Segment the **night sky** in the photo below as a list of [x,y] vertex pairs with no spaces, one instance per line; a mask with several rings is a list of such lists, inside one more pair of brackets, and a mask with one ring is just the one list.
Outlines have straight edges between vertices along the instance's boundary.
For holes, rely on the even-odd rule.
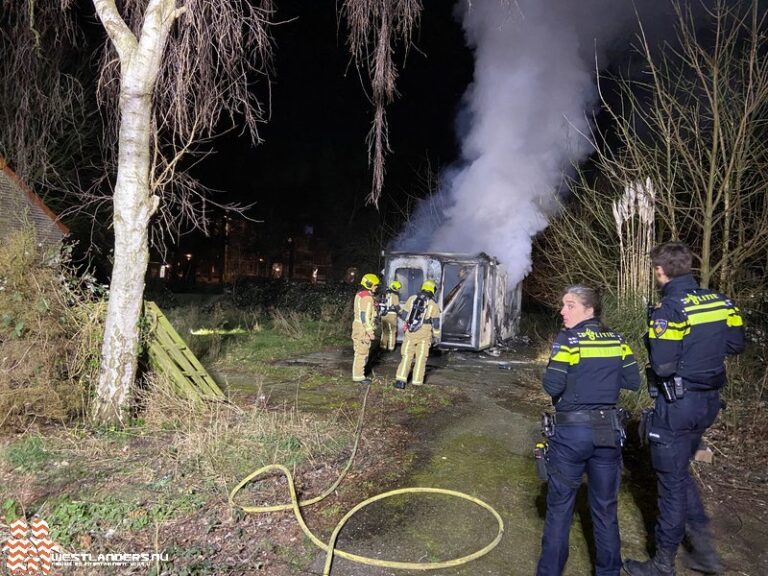
[[[444,251],[487,251],[507,263],[530,250],[530,239],[546,226],[546,220],[536,228],[526,229],[536,218],[540,197],[554,196],[562,183],[563,168],[586,159],[586,154],[570,156],[556,148],[569,144],[561,125],[590,115],[594,104],[594,38],[605,36],[601,66],[612,61],[614,70],[626,72],[628,48],[636,21],[632,2],[591,1],[576,5],[563,0],[549,4],[531,3],[519,29],[491,16],[486,36],[496,36],[496,44],[512,40],[490,69],[481,67],[476,76],[474,58],[461,25],[454,17],[455,1],[426,0],[406,61],[400,45],[395,60],[399,69],[397,100],[387,108],[391,154],[387,155],[384,188],[378,209],[365,203],[372,184],[366,140],[373,114],[366,71],[357,71],[346,46],[348,32],[339,18],[339,0],[279,0],[273,22],[274,57],[269,82],[261,77],[254,89],[271,114],[259,130],[263,142],[255,146],[235,129],[213,143],[214,153],[194,167],[193,175],[209,188],[220,191],[214,201],[253,204],[246,216],[263,222],[253,234],[253,244],[260,252],[276,254],[285,250],[288,239],[309,229],[330,248],[337,269],[354,264],[377,265],[378,254],[403,229],[402,207],[429,192],[424,185],[427,171],[451,177],[473,161],[466,150],[496,146],[499,150],[480,150],[493,159],[488,175],[546,173],[551,183],[514,177],[495,188],[487,181],[474,182],[462,203],[455,202],[456,224],[430,249]],[[654,0],[636,5],[654,24],[645,30],[659,39],[670,38],[672,18],[658,18],[661,4]],[[462,126],[465,143],[460,147],[456,129],[457,117],[469,85],[475,86],[468,108],[474,116]],[[196,233],[181,237],[180,252],[193,253],[210,241]],[[486,121],[496,133],[472,135],[473,121],[478,125],[477,104],[490,111]],[[499,5],[509,12],[510,4],[491,2],[472,4],[475,17]],[[488,216],[469,227],[465,221],[466,215],[485,212]],[[570,56],[580,51],[586,70],[571,62]],[[521,277],[529,264],[522,257],[517,274]],[[484,106],[491,100],[500,101],[508,109]],[[581,80],[568,87],[568,77],[581,73]],[[507,232],[518,230],[520,238],[506,239]],[[568,41],[571,27],[579,29]],[[483,88],[482,77],[493,81]],[[494,196],[481,193],[494,189]],[[489,49],[477,48],[478,55]]]
[[[430,163],[433,170],[454,160],[458,152],[453,126],[460,99],[472,77],[472,53],[466,48],[460,25],[452,18],[453,3],[442,0],[425,1],[422,21],[404,66],[402,48],[397,61],[402,73],[398,81],[399,99],[388,108],[390,144],[393,152],[387,159],[385,186],[380,211],[364,204],[371,185],[366,139],[374,110],[366,97],[367,78],[360,79],[346,48],[346,29],[338,29],[336,0],[286,0],[279,2],[275,20],[284,23],[274,26],[274,68],[271,87],[271,118],[259,130],[264,142],[254,148],[246,137],[227,136],[215,144],[217,153],[202,164],[197,175],[207,185],[225,192],[221,197],[256,204],[248,214],[263,221],[276,234],[289,234],[312,224],[316,234],[335,244],[350,241],[350,233],[363,235],[384,218],[391,218],[393,204],[401,203],[406,194],[417,194],[419,177]],[[265,95],[265,84],[255,87],[260,95]]]

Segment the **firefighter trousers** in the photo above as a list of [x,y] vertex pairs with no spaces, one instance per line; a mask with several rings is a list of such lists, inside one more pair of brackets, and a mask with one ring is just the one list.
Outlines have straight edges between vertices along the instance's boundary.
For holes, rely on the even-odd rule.
[[397,316],[394,314],[387,314],[382,318],[381,325],[382,332],[381,339],[381,346],[388,351],[392,351],[396,348],[397,330]]
[[371,345],[371,339],[367,334],[362,324],[356,322],[353,325],[352,336],[354,355],[352,369],[352,380],[356,382],[364,381],[365,377],[365,368],[368,361]]
[[401,348],[401,360],[397,370],[396,379],[400,381],[407,382],[409,373],[413,364],[412,384],[417,385],[423,384],[425,375],[427,361],[432,338],[432,331],[431,326],[423,326],[414,333],[405,332],[403,342]]

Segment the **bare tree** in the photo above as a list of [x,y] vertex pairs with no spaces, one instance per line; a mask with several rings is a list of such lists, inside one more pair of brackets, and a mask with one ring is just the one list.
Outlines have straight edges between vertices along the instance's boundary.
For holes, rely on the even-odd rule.
[[173,223],[180,214],[192,223],[201,222],[199,211],[205,208],[205,199],[189,178],[180,178],[188,154],[195,151],[202,140],[215,134],[221,120],[242,119],[253,140],[257,141],[257,124],[265,113],[249,88],[256,76],[265,73],[271,48],[267,29],[272,15],[271,0],[262,0],[258,7],[245,0],[188,0],[179,8],[175,0],[92,0],[109,40],[104,62],[100,93],[105,110],[112,110],[116,133],[116,177],[111,200],[113,205],[114,259],[94,417],[101,422],[121,422],[136,375],[140,315],[148,257],[148,230],[153,219]]
[[538,242],[542,257],[550,262],[546,269],[575,277],[588,275],[617,293],[619,286],[614,279],[615,263],[623,261],[617,235],[609,233],[615,222],[607,216],[608,206],[620,199],[620,191],[637,182],[649,182],[655,193],[655,242],[678,238],[690,244],[697,255],[702,286],[718,285],[721,290],[732,294],[742,279],[738,276],[753,267],[765,271],[765,246],[768,235],[768,140],[766,132],[768,117],[768,37],[763,33],[766,16],[755,1],[736,4],[718,1],[708,14],[709,27],[702,29],[689,10],[677,5],[677,46],[655,50],[641,32],[637,46],[647,71],[643,80],[615,78],[621,98],[615,106],[601,93],[603,108],[612,118],[613,137],[597,131],[593,136],[596,146],[594,163],[600,176],[598,188],[583,175],[574,187],[574,198]]
[[[657,191],[658,240],[677,238],[691,243],[699,257],[699,270],[703,286],[716,285],[729,293],[733,290],[739,270],[751,261],[762,258],[768,234],[768,142],[766,138],[766,120],[768,116],[768,62],[765,58],[768,40],[763,31],[767,13],[759,9],[757,0],[733,4],[720,0],[708,14],[710,26],[703,31],[697,27],[691,12],[677,4],[678,31],[677,48],[663,50],[657,57],[644,36],[640,35],[639,50],[646,63],[648,81],[642,83],[620,82],[625,109],[619,110],[606,106],[614,118],[622,144],[616,154],[602,148],[599,159],[603,173],[610,174],[617,184],[637,178],[650,178]],[[641,101],[649,95],[650,104]]]
[[19,2],[0,2],[0,100],[4,103],[0,107],[0,153],[12,166],[21,179],[38,191],[72,191],[78,184],[78,176],[86,157],[93,151],[100,133],[100,125],[92,95],[93,79],[87,60],[83,62],[79,51],[83,39],[73,13],[63,13],[60,6],[53,2]]
[[397,68],[394,62],[395,45],[398,37],[403,38],[406,54],[411,43],[412,32],[419,24],[422,8],[421,0],[344,0],[341,11],[349,27],[348,46],[355,62],[366,70],[371,86],[371,99],[374,109],[374,117],[368,137],[369,163],[372,168],[372,188],[367,200],[377,206],[383,186],[385,171],[385,155],[390,152],[385,107],[394,101],[397,94],[396,90]]

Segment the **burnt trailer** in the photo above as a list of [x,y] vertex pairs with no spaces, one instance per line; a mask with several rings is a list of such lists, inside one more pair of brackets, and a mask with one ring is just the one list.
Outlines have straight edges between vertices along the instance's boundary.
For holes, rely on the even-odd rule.
[[[421,285],[427,280],[434,280],[437,284],[436,299],[441,309],[441,348],[474,350],[479,351],[495,346],[516,335],[519,327],[521,300],[521,284],[510,289],[507,284],[507,273],[497,259],[482,253],[478,254],[386,252],[383,276],[386,286],[396,279],[403,285],[400,294],[402,301],[419,292]],[[398,341],[402,341],[402,324],[398,328]]]

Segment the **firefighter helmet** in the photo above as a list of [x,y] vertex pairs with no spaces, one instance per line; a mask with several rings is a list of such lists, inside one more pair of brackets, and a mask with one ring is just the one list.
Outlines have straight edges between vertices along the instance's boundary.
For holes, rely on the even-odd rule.
[[427,292],[433,295],[435,294],[437,287],[436,283],[432,280],[428,280],[423,283],[421,287],[421,291]]
[[390,290],[399,291],[402,287],[402,285],[400,281],[396,280],[393,280],[389,285]]
[[377,275],[369,273],[363,276],[360,283],[363,287],[369,290],[375,290],[380,283],[380,281]]

